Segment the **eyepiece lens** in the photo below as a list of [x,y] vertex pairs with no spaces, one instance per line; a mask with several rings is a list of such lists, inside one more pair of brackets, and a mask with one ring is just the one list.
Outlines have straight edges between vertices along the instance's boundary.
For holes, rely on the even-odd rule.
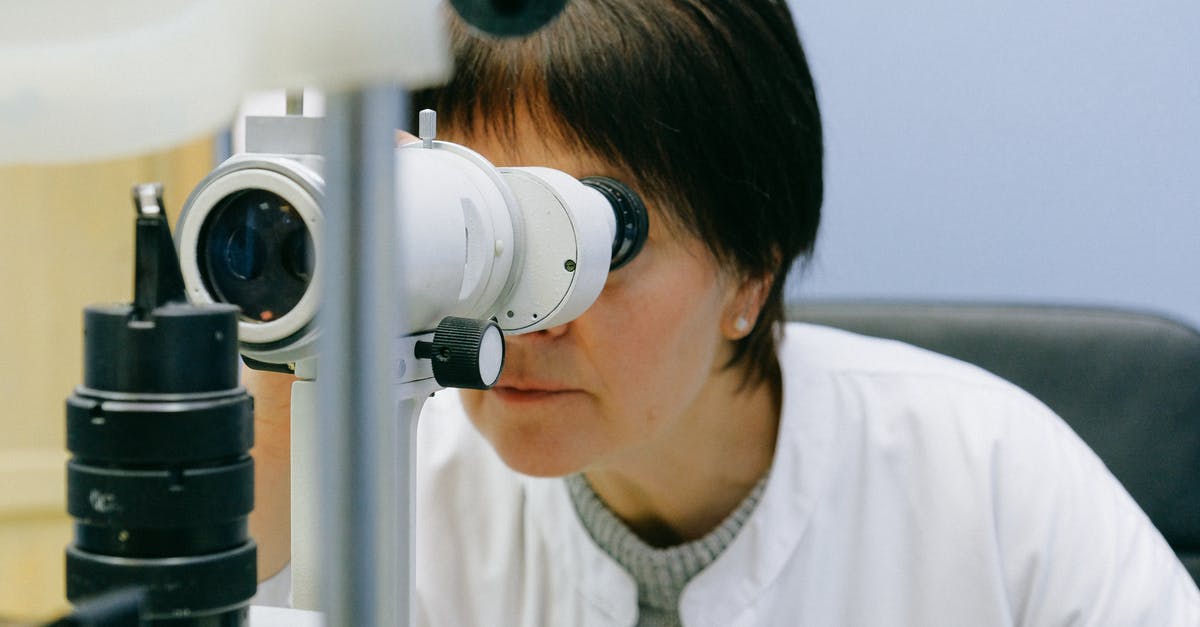
[[636,257],[643,247],[648,235],[648,217],[646,208],[642,200],[632,188],[616,180],[601,176],[591,176],[580,179],[581,183],[600,192],[610,204],[617,227],[611,251],[610,271],[620,268]]
[[199,264],[203,281],[215,300],[240,306],[243,319],[260,322],[270,322],[287,314],[297,305],[306,292],[311,281],[315,259],[312,237],[303,219],[289,201],[269,190],[247,189],[230,194],[216,204],[203,225],[199,237]]

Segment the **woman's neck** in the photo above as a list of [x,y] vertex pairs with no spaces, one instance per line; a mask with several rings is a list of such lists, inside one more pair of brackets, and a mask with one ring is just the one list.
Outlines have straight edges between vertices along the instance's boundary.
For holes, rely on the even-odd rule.
[[736,509],[770,467],[774,452],[780,412],[778,375],[765,382],[740,389],[741,372],[731,369],[716,373],[684,414],[676,417],[669,428],[658,437],[616,459],[608,460],[584,473],[596,494],[635,534],[652,546],[665,547],[701,538],[716,527]]

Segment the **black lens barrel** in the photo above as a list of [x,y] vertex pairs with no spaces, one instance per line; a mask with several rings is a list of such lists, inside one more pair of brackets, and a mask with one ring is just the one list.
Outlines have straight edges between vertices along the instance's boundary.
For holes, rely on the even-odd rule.
[[150,316],[139,315],[131,305],[89,307],[85,312],[85,381],[67,400],[67,445],[73,457],[68,464],[67,511],[76,519],[74,543],[67,549],[67,597],[74,603],[120,588],[143,588],[143,619],[151,626],[242,626],[248,622],[248,603],[256,589],[256,548],[247,531],[247,517],[253,507],[253,464],[248,452],[253,443],[252,401],[238,382],[237,308],[229,305],[196,306],[174,303],[155,308]]
[[612,208],[616,223],[616,231],[612,245],[610,271],[618,269],[628,263],[640,252],[646,241],[649,225],[647,210],[642,200],[632,188],[612,178],[600,176],[590,176],[580,179],[581,183],[598,191],[606,198]]

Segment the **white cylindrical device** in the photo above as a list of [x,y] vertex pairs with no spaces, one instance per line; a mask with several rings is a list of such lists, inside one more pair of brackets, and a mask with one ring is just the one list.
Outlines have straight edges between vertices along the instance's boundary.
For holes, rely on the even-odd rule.
[[[537,167],[497,168],[477,153],[454,143],[427,140],[396,148],[398,226],[397,235],[402,272],[395,295],[402,307],[396,336],[432,331],[445,316],[494,320],[505,333],[530,332],[569,322],[591,306],[605,283],[618,231],[613,205],[605,194],[558,170]],[[242,353],[256,361],[290,365],[314,356],[318,282],[340,278],[323,276],[321,257],[321,159],[310,155],[240,154],[223,163],[195,189],[185,205],[177,230],[181,264],[190,299],[196,302],[230,302],[242,308],[239,326]]]

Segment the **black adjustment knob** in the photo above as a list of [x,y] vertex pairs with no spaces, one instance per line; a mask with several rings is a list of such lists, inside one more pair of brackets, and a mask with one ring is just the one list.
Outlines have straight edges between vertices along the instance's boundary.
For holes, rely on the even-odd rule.
[[434,376],[439,385],[446,387],[476,389],[489,389],[495,384],[502,370],[505,350],[503,334],[498,324],[492,321],[452,317],[446,317],[437,325],[432,342],[418,341],[415,347],[415,357],[431,360]]
[[648,217],[646,208],[640,197],[628,186],[611,178],[600,176],[591,176],[580,179],[581,183],[598,191],[608,200],[613,211],[616,223],[616,229],[611,254],[610,271],[619,268],[629,262],[641,251],[648,234]]

